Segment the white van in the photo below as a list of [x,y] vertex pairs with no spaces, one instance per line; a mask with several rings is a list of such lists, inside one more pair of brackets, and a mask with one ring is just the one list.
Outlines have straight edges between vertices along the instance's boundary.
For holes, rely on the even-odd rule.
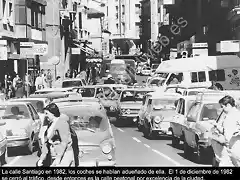
[[177,83],[182,84],[190,84],[208,86],[210,87],[212,84],[212,82],[218,83],[225,90],[240,90],[240,58],[235,55],[223,55],[221,56],[214,56],[198,57],[179,59],[164,61],[160,64],[156,71],[160,77],[167,78],[162,80],[161,84],[164,88],[169,85],[174,77],[178,79]]

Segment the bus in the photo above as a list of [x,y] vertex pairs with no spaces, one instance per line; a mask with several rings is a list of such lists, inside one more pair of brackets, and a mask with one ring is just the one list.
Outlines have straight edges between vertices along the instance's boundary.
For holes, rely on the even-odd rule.
[[101,70],[100,77],[103,78],[107,77],[108,74],[111,74],[115,79],[118,83],[128,84],[130,83],[134,83],[136,80],[136,70],[135,60],[133,59],[115,59],[109,60],[109,59],[107,60],[103,60]]

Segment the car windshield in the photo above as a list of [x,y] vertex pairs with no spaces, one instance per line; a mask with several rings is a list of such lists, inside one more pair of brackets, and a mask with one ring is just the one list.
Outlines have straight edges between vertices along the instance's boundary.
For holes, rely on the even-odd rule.
[[106,131],[108,128],[108,120],[106,116],[100,112],[99,111],[98,109],[95,109],[87,107],[77,106],[74,106],[62,109],[60,111],[66,114],[70,117],[70,124],[72,128],[76,131],[76,133],[83,131],[88,131],[93,133],[98,132]]
[[142,101],[144,96],[147,92],[135,91],[123,91],[122,94],[121,98],[121,102],[128,101]]
[[43,101],[28,99],[24,100],[21,100],[21,102],[30,102],[37,111],[39,113],[43,113],[44,106],[44,102]]
[[74,80],[76,81],[72,80],[74,81],[65,81],[62,83],[62,87],[64,88],[71,87],[75,87],[82,86],[82,82],[79,80]]
[[217,120],[217,119],[220,114],[222,109],[221,108],[221,107],[219,103],[216,103],[212,104],[208,104],[204,105],[202,113],[202,119],[203,121],[212,120]]
[[175,100],[163,99],[153,99],[153,107],[156,108],[161,108],[165,107],[166,109],[166,105],[168,107],[174,107]]
[[30,117],[29,110],[28,112],[27,106],[23,105],[1,105],[0,108],[0,118],[5,120],[6,119],[29,119]]
[[152,80],[151,80],[149,84],[151,85],[162,86],[166,80],[167,79],[154,79]]
[[167,77],[169,73],[158,73],[158,77],[164,78],[168,78]]
[[198,94],[200,92],[196,90],[197,91],[193,90],[195,91],[190,91],[188,92],[188,96],[193,96]]
[[153,66],[152,64],[152,69],[156,70],[157,69],[159,65],[155,64]]
[[81,88],[80,90],[79,88],[79,93],[81,93],[82,97],[94,97],[95,95],[95,88]]

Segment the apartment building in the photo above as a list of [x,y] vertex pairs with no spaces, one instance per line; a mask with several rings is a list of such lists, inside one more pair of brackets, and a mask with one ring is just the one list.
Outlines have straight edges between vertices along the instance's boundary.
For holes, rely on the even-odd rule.
[[15,54],[17,54],[17,45],[15,42],[15,33],[16,31],[14,19],[15,19],[15,9],[14,7],[15,5],[13,0],[4,0],[0,1],[0,10],[1,8],[0,15],[0,65],[0,81],[2,82],[4,78],[4,76],[8,73],[11,75],[14,71],[14,59],[19,59],[19,56]]
[[112,37],[115,38],[122,38],[139,39],[140,31],[140,23],[141,7],[140,0],[108,0],[108,20],[109,28],[108,30],[112,33]]

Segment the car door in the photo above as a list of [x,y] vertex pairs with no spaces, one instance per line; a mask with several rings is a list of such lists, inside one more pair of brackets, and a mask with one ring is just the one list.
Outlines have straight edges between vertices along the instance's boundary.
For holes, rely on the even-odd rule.
[[30,105],[32,104],[28,104],[27,106],[30,112],[30,113],[32,120],[30,126],[30,131],[33,132],[34,132],[34,134],[38,133],[40,128],[40,119],[38,115],[34,114],[34,108]]
[[195,103],[190,109],[187,115],[186,122],[185,120],[184,127],[184,131],[185,139],[189,146],[190,146],[194,147],[195,143],[194,145],[195,139],[195,129],[196,123],[198,120],[199,115],[201,111],[202,106],[201,103]]
[[149,98],[150,97],[146,95],[145,97],[144,95],[143,102],[143,103],[139,112],[139,120],[140,124],[144,124],[141,122],[144,120],[146,112],[148,100]]
[[146,104],[146,110],[144,116],[144,121],[147,126],[148,124],[149,123],[151,119],[152,105],[152,100],[153,99],[149,98]]
[[182,120],[183,115],[182,112],[183,107],[185,103],[185,100],[184,99],[180,99],[178,102],[178,103],[175,113],[176,111],[176,114],[173,118],[173,120],[171,124],[173,125],[171,125],[174,135],[176,135],[178,138],[181,134],[181,124],[179,124],[180,122],[178,121]]

